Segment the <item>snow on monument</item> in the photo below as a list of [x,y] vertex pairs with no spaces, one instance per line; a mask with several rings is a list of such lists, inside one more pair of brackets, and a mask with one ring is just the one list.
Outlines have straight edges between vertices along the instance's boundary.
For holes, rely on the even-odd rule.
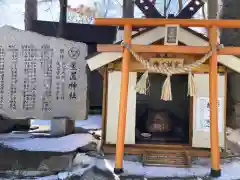
[[74,120],[77,119],[84,119],[87,115],[87,84],[86,63],[85,58],[87,55],[87,48],[86,44],[77,42],[69,41],[58,38],[44,36],[36,33],[18,30],[8,26],[0,27],[0,109],[0,113],[4,114],[12,118],[19,118],[34,117],[40,119],[52,119],[58,117],[68,117]]

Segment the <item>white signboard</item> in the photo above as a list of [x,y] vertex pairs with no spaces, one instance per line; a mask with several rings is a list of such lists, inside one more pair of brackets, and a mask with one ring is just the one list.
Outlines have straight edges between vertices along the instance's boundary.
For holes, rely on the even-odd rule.
[[[209,97],[197,97],[196,113],[197,131],[204,131],[209,132],[210,130],[210,108]],[[224,98],[218,98],[218,120],[219,132],[223,132],[224,112]]]
[[8,26],[0,27],[0,112],[12,118],[17,118],[34,117],[40,119],[51,119],[57,117],[68,117],[74,120],[77,119],[85,119],[87,110],[86,106],[87,98],[87,86],[86,63],[85,58],[87,54],[87,46],[83,43],[78,43],[58,38],[44,36],[36,33],[21,31]]

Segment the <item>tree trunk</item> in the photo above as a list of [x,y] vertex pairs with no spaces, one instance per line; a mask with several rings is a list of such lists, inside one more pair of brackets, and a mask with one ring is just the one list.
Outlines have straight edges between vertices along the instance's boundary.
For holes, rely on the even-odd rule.
[[25,30],[31,30],[32,28],[32,20],[37,20],[37,0],[25,0],[25,20],[24,18],[25,24]]
[[218,12],[219,6],[218,8],[219,4],[218,6],[218,0],[209,0],[208,3],[208,19],[217,19],[218,17]]
[[[228,100],[228,116],[227,125],[228,125],[234,128],[239,128],[240,126],[240,75],[237,73],[233,72],[228,74],[228,95],[227,93]],[[220,17],[223,19],[239,19],[240,17],[240,13],[239,9],[240,5],[240,1],[238,0],[223,0],[220,13]],[[240,29],[223,29],[221,32],[221,43],[225,45],[226,46],[240,46]]]
[[65,34],[66,36],[64,29],[65,25],[66,27],[67,21],[67,0],[59,0],[60,4],[60,12],[59,23],[58,28],[57,37],[63,37],[64,39]]
[[126,18],[134,18],[134,1],[132,0],[123,0],[123,17]]

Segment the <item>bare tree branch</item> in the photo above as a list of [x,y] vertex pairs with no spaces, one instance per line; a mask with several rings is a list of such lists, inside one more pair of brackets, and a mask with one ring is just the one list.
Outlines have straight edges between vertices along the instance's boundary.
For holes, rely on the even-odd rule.
[[168,0],[168,3],[167,0],[164,0],[164,16],[167,16],[167,12],[171,4],[171,0]]
[[207,18],[205,11],[205,7],[204,9],[205,5],[204,7],[203,5],[202,10],[203,19],[207,19]]
[[183,9],[183,1],[182,0],[178,0],[179,12]]

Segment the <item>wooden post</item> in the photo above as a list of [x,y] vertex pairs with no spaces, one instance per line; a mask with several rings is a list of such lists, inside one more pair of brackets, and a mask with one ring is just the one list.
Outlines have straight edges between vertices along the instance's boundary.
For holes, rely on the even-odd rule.
[[[213,177],[217,177],[221,176],[220,163],[219,141],[218,114],[218,82],[217,61],[217,53],[218,52],[214,51],[210,59],[210,70],[209,75],[210,101],[210,133],[211,153],[211,160],[212,164],[211,175]],[[212,49],[216,48],[217,42],[217,28],[215,27],[211,27],[209,31],[210,45]]]
[[[126,123],[127,105],[128,93],[129,73],[129,63],[131,56],[129,50],[125,48],[123,54],[122,64],[122,68],[121,72],[122,72],[121,82],[120,99],[119,110],[118,129],[117,133],[116,152],[116,160],[114,172],[117,174],[119,174],[123,172],[123,161],[124,149],[125,133]],[[132,27],[130,24],[124,26],[124,42],[131,43]]]
[[132,26],[139,27],[152,27],[157,26],[174,25],[178,24],[179,26],[184,27],[206,27],[211,28],[209,27],[215,26],[219,28],[240,28],[240,20],[214,20],[216,19],[210,20],[190,19],[166,19],[146,18],[147,19],[141,18],[95,18],[95,23],[96,25],[109,26],[123,26],[126,24],[131,24]]

